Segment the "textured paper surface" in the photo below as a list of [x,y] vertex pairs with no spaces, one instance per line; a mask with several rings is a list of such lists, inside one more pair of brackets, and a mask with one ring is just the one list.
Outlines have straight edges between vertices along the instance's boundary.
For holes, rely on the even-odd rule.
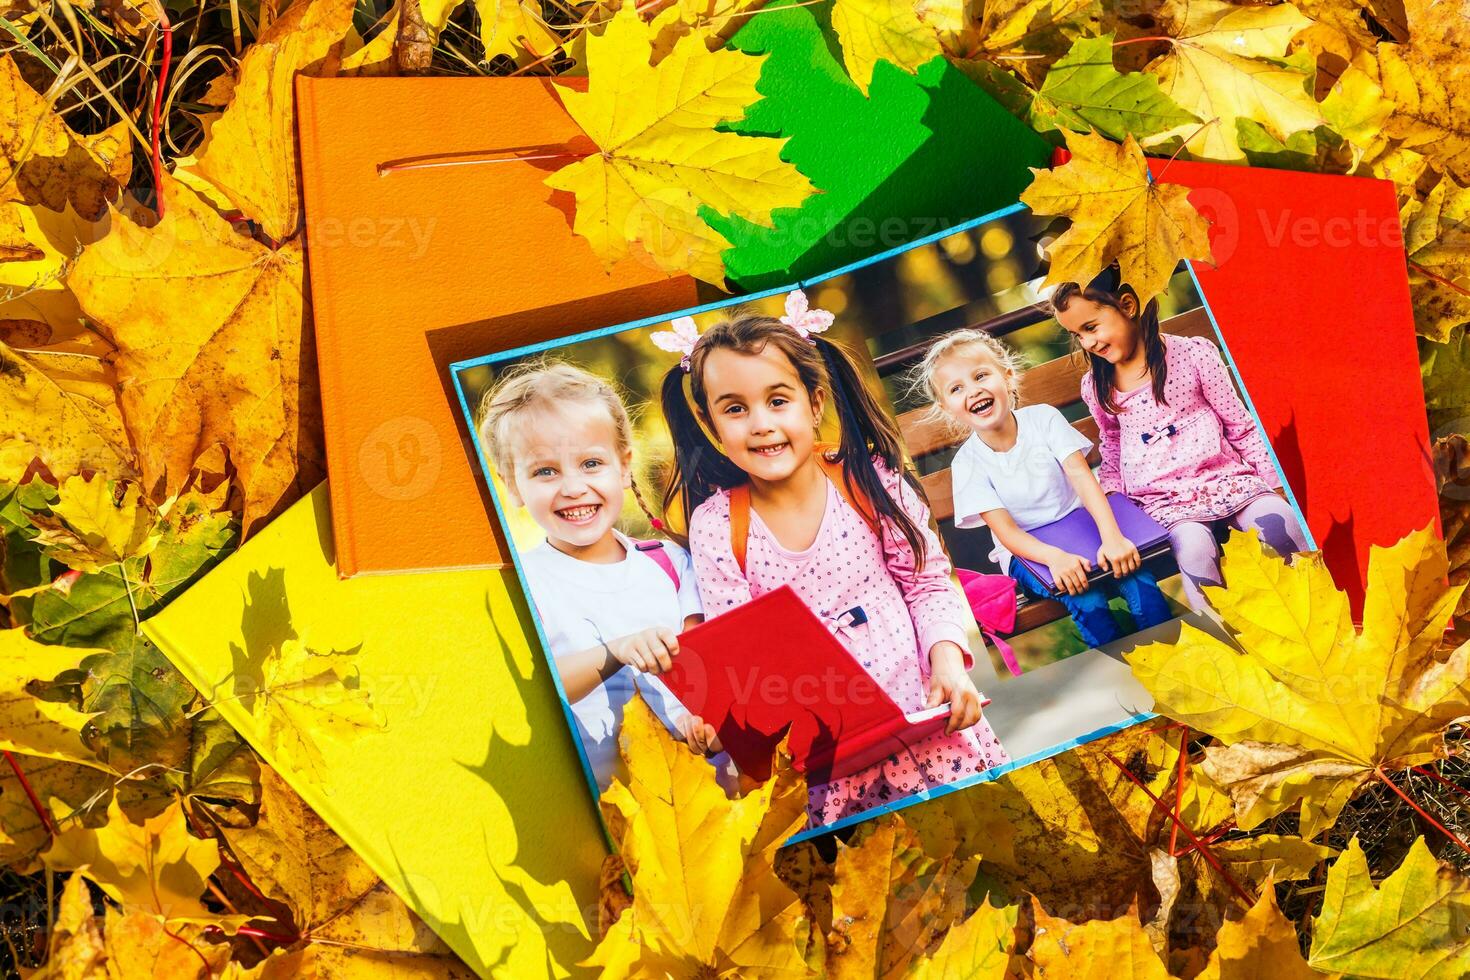
[[1438,508],[1404,252],[1393,184],[1384,180],[1179,161],[1150,160],[1153,177],[1193,188],[1189,200],[1215,223],[1210,236],[1217,267],[1193,262],[1199,285],[1315,539],[1337,583],[1351,598],[1355,614],[1360,613],[1370,545],[1391,545],[1411,530],[1438,523]]
[[504,152],[521,147],[560,147],[582,136],[544,78],[301,78],[297,82],[309,268],[340,571],[345,574],[503,564],[487,496],[471,469],[466,430],[451,406],[443,368],[454,359],[692,304],[696,298],[692,280],[666,277],[651,265],[628,259],[607,273],[588,245],[570,232],[571,195],[555,194],[541,182],[561,161],[520,162],[407,170],[378,176],[379,163]]
[[267,760],[275,763],[268,736],[240,700],[231,700],[236,658],[261,656],[289,625],[313,649],[347,649],[357,644],[361,683],[386,722],[384,730],[345,742],[318,741],[324,764],[318,772],[282,771],[289,784],[473,967],[485,975],[532,977],[566,975],[591,949],[582,909],[595,924],[597,878],[606,846],[544,659],[533,646],[513,570],[477,570],[339,580],[332,563],[327,487],[323,483],[145,625],[145,632]]
[[830,3],[779,10],[770,5],[752,16],[731,41],[733,47],[754,54],[768,54],[759,88],[765,99],[753,106],[737,131],[790,137],[782,154],[823,190],[798,208],[776,212],[771,230],[736,218],[710,220],[735,245],[724,255],[729,279],[749,292],[784,284],[874,255],[1014,203],[1031,178],[1027,167],[1046,167],[1052,147],[941,58],[927,63],[915,77],[888,63],[877,64],[868,98],[846,75],[835,36],[830,33]]

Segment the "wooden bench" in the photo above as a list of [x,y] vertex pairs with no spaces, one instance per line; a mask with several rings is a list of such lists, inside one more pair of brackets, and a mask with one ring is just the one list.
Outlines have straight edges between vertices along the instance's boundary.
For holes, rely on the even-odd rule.
[[[1030,368],[1024,374],[1020,389],[1020,404],[1050,404],[1064,411],[1081,402],[1081,381],[1087,370],[1086,359],[1079,354],[1069,354]],[[966,436],[925,418],[926,410],[919,409],[900,414],[898,423],[911,458],[921,464],[925,458],[958,446]],[[920,477],[936,522],[950,522],[954,516],[953,494],[950,469],[946,466]],[[1021,593],[1016,628],[1011,635],[1021,634],[1067,615],[1065,607],[1056,600],[1033,600]],[[1215,333],[1205,308],[1199,308],[1163,321],[1160,326],[1164,333],[1185,336],[1202,336],[1216,342]],[[1098,426],[1089,413],[1072,424],[1095,446],[1087,459],[1092,466],[1098,465]]]

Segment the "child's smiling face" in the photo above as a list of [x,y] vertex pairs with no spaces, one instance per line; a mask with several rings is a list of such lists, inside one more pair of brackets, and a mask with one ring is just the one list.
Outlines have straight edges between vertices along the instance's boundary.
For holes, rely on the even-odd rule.
[[513,503],[524,506],[555,547],[572,555],[608,542],[623,507],[624,491],[632,485],[631,452],[618,453],[617,427],[607,411],[595,403],[574,402],[530,408],[517,421],[511,437],[512,479],[505,482]]
[[1014,380],[1012,372],[999,362],[993,353],[978,343],[961,345],[945,355],[934,365],[931,384],[940,408],[953,419],[977,432],[1004,426],[1011,415],[1011,390]]
[[775,345],[768,342],[759,352],[747,354],[725,349],[711,351],[703,365],[708,414],[706,419],[729,459],[755,480],[773,483],[787,479],[812,457],[825,397],[821,389],[809,395],[790,359]]
[[1119,298],[1122,310],[1092,300],[1080,295],[1072,297],[1065,309],[1056,312],[1056,319],[1077,341],[1082,350],[1115,365],[1134,357],[1140,341],[1140,332],[1134,319],[1138,311],[1137,299],[1130,293],[1124,292]]

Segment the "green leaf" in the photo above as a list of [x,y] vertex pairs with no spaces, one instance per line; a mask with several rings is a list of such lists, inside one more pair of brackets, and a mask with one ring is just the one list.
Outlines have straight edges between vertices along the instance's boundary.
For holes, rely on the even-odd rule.
[[145,636],[133,635],[113,649],[84,659],[79,665],[86,675],[81,683],[81,710],[97,715],[91,720],[99,732],[93,751],[113,768],[125,772],[152,762],[168,767],[183,767],[190,753],[190,725],[183,711],[196,695],[192,685]]
[[1348,848],[1329,868],[1321,913],[1315,918],[1309,964],[1316,969],[1372,977],[1414,977],[1423,980],[1458,980],[1470,974],[1470,939],[1465,926],[1470,913],[1470,887],[1465,878],[1439,865],[1421,838],[1416,840],[1398,869],[1375,886],[1364,853],[1355,836]]
[[44,643],[103,647],[126,646],[136,631],[129,602],[129,587],[140,619],[148,617],[234,548],[239,533],[227,513],[211,513],[200,498],[188,497],[179,501],[170,515],[161,541],[150,557],[133,559],[81,577],[68,594],[49,591],[36,596],[30,614],[32,636]]
[[1470,433],[1470,346],[1467,342],[1465,332],[1461,332],[1444,344],[1434,343],[1424,338],[1419,338],[1420,364],[1432,435],[1437,436],[1447,435],[1453,432]]
[[187,793],[192,796],[252,804],[260,802],[260,766],[256,756],[250,747],[212,706],[194,718],[192,725]]
[[1113,34],[1078,39],[1066,54],[1052,66],[1030,108],[1027,119],[1039,133],[1064,128],[1085,132],[1093,128],[1116,141],[1130,135],[1141,138],[1200,121],[1161,91],[1156,77],[1143,73],[1120,73],[1115,69],[1112,56]]
[[1316,131],[1304,130],[1290,134],[1284,142],[1279,140],[1257,121],[1243,117],[1236,117],[1237,143],[1245,153],[1250,165],[1291,170],[1319,170],[1318,151],[1319,147]]

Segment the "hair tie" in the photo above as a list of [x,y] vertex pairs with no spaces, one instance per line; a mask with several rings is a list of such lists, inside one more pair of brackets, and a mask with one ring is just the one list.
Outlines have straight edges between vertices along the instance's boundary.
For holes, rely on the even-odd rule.
[[[810,308],[807,297],[803,290],[797,288],[788,293],[785,302],[786,315],[779,318],[779,322],[790,327],[802,338],[814,344],[815,340],[812,335],[826,331],[836,319],[831,312],[817,308]],[[680,366],[686,374],[690,371],[692,354],[700,339],[697,325],[692,316],[682,316],[670,322],[671,331],[656,331],[648,338],[659,349],[681,355]]]
[[810,335],[826,331],[832,324],[835,318],[831,312],[817,308],[809,308],[807,295],[798,287],[787,295],[785,305],[786,315],[780,318],[780,322],[789,326],[806,340],[816,343]]

